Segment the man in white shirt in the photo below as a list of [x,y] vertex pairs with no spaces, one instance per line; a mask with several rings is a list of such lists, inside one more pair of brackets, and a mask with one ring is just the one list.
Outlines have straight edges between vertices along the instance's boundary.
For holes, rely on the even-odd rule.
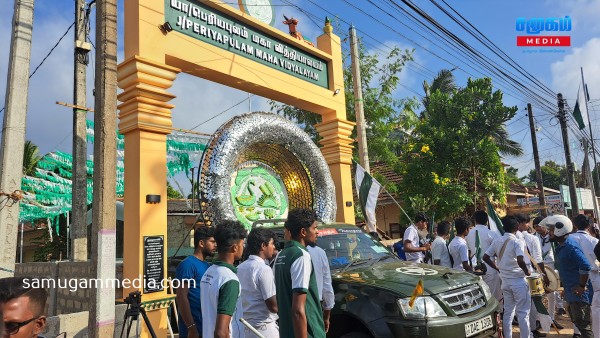
[[447,245],[447,240],[449,239],[449,235],[451,223],[447,221],[443,221],[438,223],[437,228],[437,236],[433,242],[431,247],[433,263],[434,265],[438,265],[450,268],[452,268],[450,257]]
[[411,262],[420,263],[424,263],[425,252],[431,249],[431,245],[428,243],[423,246],[420,246],[420,242],[419,231],[423,231],[427,228],[429,221],[428,217],[423,213],[418,213],[415,217],[414,224],[410,225],[406,230],[403,237],[404,249],[406,255],[407,261]]
[[[533,225],[536,231],[536,236],[540,242],[542,256],[542,260],[546,269],[553,269],[558,276],[555,266],[554,254],[550,237],[547,227],[538,225],[545,217],[539,216],[533,220]],[[548,312],[553,321],[554,325],[558,330],[563,329],[563,326],[555,321],[556,309],[557,307],[564,310],[564,302],[560,296],[560,292],[556,291],[546,295],[548,300]]]
[[[274,232],[268,229],[262,228],[255,228],[249,234],[246,245],[249,255],[248,259],[239,265],[237,274],[240,281],[241,289],[241,297],[243,313],[243,318],[266,338],[279,338],[279,330],[276,323],[278,311],[276,297],[276,290],[273,273],[270,267],[266,264],[266,260],[272,259],[275,252],[275,244],[276,236]],[[250,329],[245,328],[245,338],[257,337]]]
[[[538,239],[533,235],[529,233],[530,221],[531,219],[529,215],[522,213],[514,215],[518,221],[518,227],[517,238],[519,238],[525,243],[525,255],[524,259],[529,269],[537,269],[537,272],[542,274],[544,284],[548,284],[549,280],[545,272],[545,267],[542,258],[541,249],[541,245]],[[530,312],[530,324],[534,337],[546,337],[545,333],[540,332],[536,326],[536,321],[540,320],[541,316],[534,305],[532,304]]]
[[[516,238],[518,223],[517,219],[513,216],[507,216],[502,218],[502,223],[505,234],[499,239],[494,241],[486,251],[483,257],[484,262],[485,262],[499,273],[502,283],[502,289],[504,300],[503,327],[503,331],[508,337],[512,331],[512,318],[516,315],[518,320],[521,338],[529,338],[530,334],[530,330],[529,315],[531,303],[531,297],[528,284],[524,277],[530,275],[528,268],[524,261],[524,243]],[[497,257],[495,262],[490,258]]]
[[326,331],[328,330],[329,326],[330,313],[335,303],[335,298],[332,285],[331,274],[328,259],[325,251],[319,247],[315,245],[307,245],[307,249],[311,257],[311,260],[313,264],[318,291],[319,299],[321,299],[323,310],[323,315]]
[[[497,232],[491,231],[486,224],[488,223],[488,214],[482,210],[478,210],[473,215],[476,225],[473,229],[470,230],[466,238],[467,245],[471,255],[473,256],[471,262],[475,265],[482,261],[483,255],[493,242],[502,236]],[[489,288],[493,296],[500,302],[502,298],[501,280],[497,271],[485,263],[487,269],[482,278]],[[477,247],[477,237],[479,237],[479,251]]]
[[469,257],[467,243],[465,239],[469,231],[471,223],[469,219],[465,217],[460,217],[455,219],[454,223],[457,234],[451,242],[448,247],[448,249],[453,261],[453,268],[457,270],[464,271],[472,271],[472,267],[469,263]]
[[593,291],[593,295],[591,307],[590,309],[592,321],[592,329],[595,338],[600,337],[600,274],[598,264],[594,250],[599,241],[599,240],[591,235],[590,230],[591,232],[592,223],[588,216],[580,214],[573,218],[573,225],[578,229],[576,233],[569,234],[569,237],[575,241],[592,267],[589,275],[589,279],[592,285]]

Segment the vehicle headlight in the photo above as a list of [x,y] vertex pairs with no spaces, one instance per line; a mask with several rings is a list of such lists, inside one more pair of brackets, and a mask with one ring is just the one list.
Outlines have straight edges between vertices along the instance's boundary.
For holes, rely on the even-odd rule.
[[438,303],[437,301],[430,297],[424,296],[426,297],[418,297],[415,302],[412,308],[409,306],[409,302],[410,298],[406,298],[398,299],[398,303],[400,307],[402,313],[405,318],[410,319],[417,319],[439,317],[446,317],[447,315]]
[[480,280],[479,285],[483,291],[486,301],[487,302],[489,302],[492,297],[493,297],[490,289],[486,283]]

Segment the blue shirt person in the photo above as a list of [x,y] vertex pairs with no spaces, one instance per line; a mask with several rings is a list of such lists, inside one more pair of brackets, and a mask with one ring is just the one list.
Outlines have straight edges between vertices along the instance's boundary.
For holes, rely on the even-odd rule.
[[580,285],[580,275],[584,274],[588,276],[592,267],[583,253],[572,238],[567,238],[563,244],[559,244],[556,249],[557,255],[557,259],[560,263],[559,268],[558,268],[561,280],[563,284],[565,292],[565,296],[568,303],[575,302],[582,302],[590,304],[592,299],[591,284],[588,278],[587,286],[583,292],[575,294],[574,289]]
[[[573,223],[569,218],[563,215],[553,215],[542,220],[539,225],[547,227],[549,229],[551,240],[558,243],[556,250],[556,255],[555,259],[557,264],[559,273],[565,292],[565,299],[569,305],[569,312],[571,319],[580,332],[582,338],[592,338],[594,335],[591,326],[591,305],[592,297],[591,284],[589,280],[589,275],[591,268],[590,263],[576,242],[570,235],[573,229]],[[578,221],[580,217],[576,216],[573,220]]]
[[176,302],[178,307],[179,323],[179,337],[184,338],[194,338],[199,337],[202,330],[202,314],[200,296],[200,290],[201,280],[205,272],[209,268],[210,264],[204,261],[205,258],[213,255],[216,251],[217,246],[214,237],[214,230],[212,227],[202,226],[196,229],[194,235],[194,254],[188,257],[177,266],[176,273],[176,278],[179,282],[179,287],[176,292]]

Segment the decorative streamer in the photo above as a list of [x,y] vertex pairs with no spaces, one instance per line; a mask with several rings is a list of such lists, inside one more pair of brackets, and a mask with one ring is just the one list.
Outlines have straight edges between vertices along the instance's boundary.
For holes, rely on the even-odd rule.
[[[72,187],[72,177],[73,155],[62,152],[57,151],[46,154],[39,162],[34,177],[24,175],[22,182],[23,199],[20,205],[20,221],[33,221],[39,219],[54,219],[58,226],[57,217],[71,211]],[[167,165],[168,175],[172,178],[175,174],[183,172],[188,176],[190,171],[200,159],[208,141],[208,137],[200,137],[178,133],[167,135]],[[117,132],[116,191],[117,197],[122,197],[124,193],[124,136]],[[87,183],[87,203],[91,204],[93,196],[93,155],[86,161]],[[94,122],[87,120],[86,125],[86,138],[89,143],[94,143]]]

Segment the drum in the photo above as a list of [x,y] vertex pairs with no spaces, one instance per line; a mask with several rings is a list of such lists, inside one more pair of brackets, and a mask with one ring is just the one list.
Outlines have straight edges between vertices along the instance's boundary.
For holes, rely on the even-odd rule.
[[531,296],[543,295],[545,294],[542,276],[538,273],[531,273],[531,275],[526,277],[529,287]]
[[545,270],[547,276],[549,280],[549,285],[545,287],[546,292],[549,293],[556,291],[560,288],[560,280],[558,275],[555,270],[552,269],[548,267],[547,266]]

